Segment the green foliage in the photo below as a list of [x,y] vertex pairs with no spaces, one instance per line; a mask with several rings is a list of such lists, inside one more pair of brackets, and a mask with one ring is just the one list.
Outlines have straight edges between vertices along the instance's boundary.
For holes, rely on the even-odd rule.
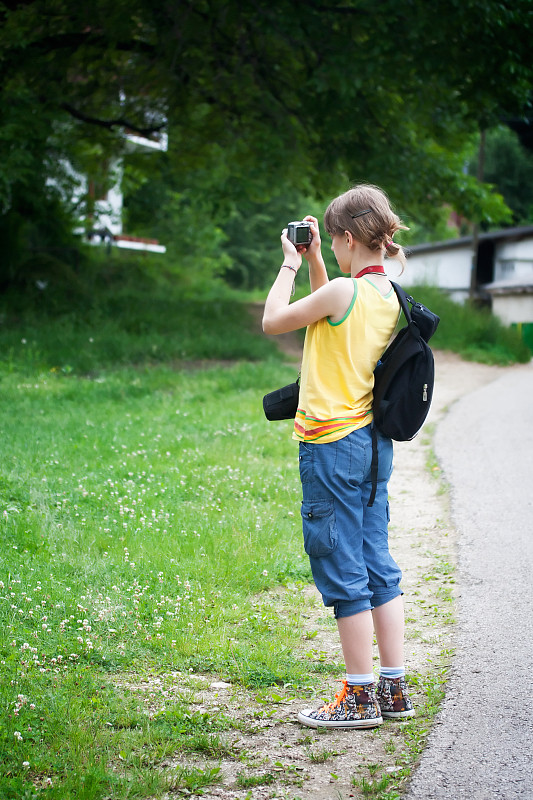
[[453,302],[443,291],[421,285],[420,287],[409,287],[409,291],[418,301],[423,303],[440,316],[441,320],[436,333],[431,340],[432,347],[450,350],[459,354],[466,359],[491,364],[527,363],[531,358],[532,354],[516,328],[506,327],[487,308],[480,308],[469,302],[463,305]]
[[[163,260],[167,270],[181,277],[193,274],[197,283],[207,284],[215,276],[221,276],[229,286],[247,291],[269,287],[278,272],[281,255],[280,236],[282,228],[290,221],[310,213],[321,219],[327,203],[318,201],[310,193],[307,197],[297,185],[288,186],[283,183],[258,197],[250,197],[246,183],[231,174],[233,167],[231,160],[226,162],[218,148],[216,162],[211,170],[200,169],[183,174],[175,172],[171,156],[152,157],[149,177],[139,166],[142,156],[128,156],[125,165],[125,189],[128,193],[125,205],[127,229],[140,235],[154,236],[166,244],[168,253]],[[328,238],[324,248],[327,260]]]
[[451,211],[450,207],[443,206],[431,222],[409,220],[409,231],[403,231],[396,235],[395,239],[405,247],[423,243],[440,242],[456,238],[459,232],[458,226],[454,224],[451,218]]
[[[533,153],[522,146],[517,135],[505,126],[499,126],[486,132],[484,172],[484,177],[486,181],[492,184],[503,197],[512,214],[512,218],[508,221],[515,225],[522,225],[533,224]],[[471,166],[472,171],[476,169],[475,161]]]
[[231,266],[231,261],[224,249],[224,244],[227,238],[223,225],[231,206],[231,195],[225,196],[224,187],[230,178],[228,169],[221,154],[213,170],[199,169],[191,169],[184,174],[173,169],[171,159],[165,154],[132,154],[125,159],[124,188],[126,195],[124,221],[127,230],[140,236],[155,237],[167,247],[167,254],[162,260],[166,270],[184,281],[190,275],[197,286],[206,286]]
[[[171,269],[201,271],[205,276],[246,267],[244,286],[253,287],[260,268],[257,242],[235,246],[247,220],[278,232],[296,196],[322,200],[343,190],[351,181],[366,180],[385,186],[407,221],[433,226],[444,202],[471,220],[495,224],[505,221],[506,209],[500,197],[463,172],[462,152],[475,132],[522,113],[530,100],[531,68],[528,46],[533,32],[528,0],[508,4],[489,0],[482,6],[472,0],[399,5],[390,0],[374,5],[353,0],[328,5],[309,3],[304,8],[285,0],[271,5],[213,0],[197,3],[154,4],[145,0],[92,0],[88,3],[31,1],[0,6],[0,140],[3,156],[0,166],[0,206],[8,231],[18,219],[32,220],[40,247],[46,247],[47,203],[54,193],[72,214],[91,211],[87,196],[73,209],[71,201],[76,180],[67,163],[105,186],[112,158],[125,155],[124,129],[155,137],[166,125],[171,146],[164,169],[152,186],[145,176],[160,169],[151,157],[131,156],[128,180],[134,194],[128,212],[137,232],[159,233],[169,248]],[[25,255],[16,257],[16,269],[25,272]],[[14,251],[29,247],[19,239]]]
[[79,244],[72,235],[72,220],[66,213],[57,198],[41,198],[36,206],[26,206],[26,211],[12,209],[0,218],[0,235],[4,246],[2,266],[0,270],[0,287],[4,290],[11,290],[25,298],[25,302],[40,295],[39,285],[60,284],[67,289],[70,295],[79,291],[81,287],[78,271],[84,261],[84,255],[79,250]]
[[252,788],[258,786],[269,785],[275,782],[275,776],[271,773],[265,773],[261,775],[246,775],[240,772],[236,780],[239,787],[246,788]]
[[[0,238],[2,242],[2,261],[0,267],[0,288],[12,285],[22,288],[31,281],[36,253],[64,264],[67,259],[61,257],[66,253],[72,262],[72,250],[77,248],[72,232],[73,220],[68,205],[62,202],[62,196],[57,184],[48,181],[60,176],[59,157],[64,145],[50,134],[54,115],[42,108],[28,87],[13,86],[8,79],[1,90],[0,115],[0,151],[2,155],[0,162]],[[44,269],[42,274],[45,278],[55,269],[50,265],[50,269]]]

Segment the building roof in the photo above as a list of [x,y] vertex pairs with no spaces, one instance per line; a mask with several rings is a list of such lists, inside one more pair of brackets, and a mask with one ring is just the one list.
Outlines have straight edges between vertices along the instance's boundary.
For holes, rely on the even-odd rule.
[[[470,235],[447,240],[441,242],[425,243],[406,247],[408,254],[420,254],[425,252],[434,251],[450,250],[463,247],[472,246],[474,237]],[[519,240],[530,237],[533,238],[533,225],[495,230],[497,231],[483,232],[478,235],[478,242],[486,241]]]
[[506,278],[483,285],[483,289],[493,295],[512,294],[528,294],[533,293],[533,273],[530,275],[513,275]]

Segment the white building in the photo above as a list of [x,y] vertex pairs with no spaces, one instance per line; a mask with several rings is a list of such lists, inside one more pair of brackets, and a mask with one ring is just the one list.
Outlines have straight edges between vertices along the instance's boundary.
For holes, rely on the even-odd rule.
[[[167,248],[155,239],[131,236],[124,232],[122,219],[123,203],[123,195],[121,186],[123,173],[122,160],[117,158],[109,167],[109,175],[113,178],[113,183],[103,196],[93,197],[93,210],[89,220],[85,217],[80,218],[80,226],[76,232],[83,236],[88,243],[96,245],[105,244],[123,249],[140,250],[165,254]],[[140,151],[148,153],[153,152],[166,152],[168,145],[167,134],[158,134],[149,138],[125,132],[126,152]],[[78,184],[75,201],[95,192],[88,176],[76,175]]]

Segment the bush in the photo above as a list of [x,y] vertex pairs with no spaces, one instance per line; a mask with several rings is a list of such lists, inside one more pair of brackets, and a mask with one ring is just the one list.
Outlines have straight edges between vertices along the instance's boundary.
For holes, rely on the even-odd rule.
[[483,363],[504,365],[518,362],[527,363],[533,354],[522,338],[518,330],[506,326],[487,309],[478,307],[468,300],[465,304],[456,303],[444,292],[431,286],[409,287],[409,291],[414,297],[440,316],[441,320],[435,336],[430,340],[433,348],[450,350],[457,353],[466,359]]

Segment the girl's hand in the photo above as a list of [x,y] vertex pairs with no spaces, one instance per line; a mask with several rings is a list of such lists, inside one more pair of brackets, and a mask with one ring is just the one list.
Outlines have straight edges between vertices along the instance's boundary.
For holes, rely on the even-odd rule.
[[313,236],[310,244],[302,250],[304,257],[308,260],[315,258],[321,253],[321,241],[318,221],[315,217],[308,215],[303,218],[303,221],[311,222],[311,228]]
[[281,240],[284,257],[284,263],[299,269],[301,265],[302,259],[300,248],[297,249],[293,243],[287,238],[287,228],[284,228],[281,235]]

